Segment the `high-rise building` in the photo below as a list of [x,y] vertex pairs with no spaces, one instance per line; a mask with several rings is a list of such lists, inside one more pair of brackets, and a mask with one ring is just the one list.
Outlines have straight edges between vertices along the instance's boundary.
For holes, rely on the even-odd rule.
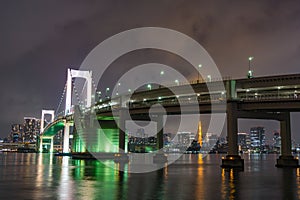
[[23,124],[13,124],[11,127],[11,132],[9,136],[9,140],[12,142],[22,142],[23,132],[24,132],[23,129]]
[[203,135],[205,135],[203,138],[202,150],[209,150],[213,148],[216,144],[218,140],[218,135],[211,133],[207,133]]
[[23,142],[36,142],[36,139],[40,131],[40,119],[38,119],[31,117],[24,117],[23,128],[24,126]]
[[254,148],[261,148],[265,146],[265,128],[263,127],[252,127],[250,130],[251,147]]
[[278,149],[279,150],[280,150],[281,144],[281,138],[280,134],[276,131],[275,133],[274,131],[273,137],[273,141],[274,143],[273,144],[274,148]]
[[195,134],[190,132],[178,132],[177,135],[176,134],[178,144],[185,145],[185,146],[189,146],[192,142],[194,139],[195,141]]
[[36,139],[40,131],[40,119],[38,119],[31,117],[24,117],[24,119],[23,124],[13,124],[12,126],[10,136],[9,134],[10,141],[15,142],[27,142],[31,143],[36,142]]
[[239,150],[242,151],[247,151],[249,149],[251,145],[251,141],[250,136],[248,133],[238,133],[238,142]]

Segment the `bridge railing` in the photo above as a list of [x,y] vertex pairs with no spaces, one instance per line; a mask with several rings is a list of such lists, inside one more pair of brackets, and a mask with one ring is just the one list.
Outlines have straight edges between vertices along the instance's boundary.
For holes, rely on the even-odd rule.
[[238,95],[238,98],[242,100],[272,100],[289,99],[295,99],[300,100],[300,95],[294,94],[265,94],[261,94],[257,93],[259,94],[244,95],[246,94],[240,95]]
[[[226,100],[224,95],[222,94],[218,94],[220,95],[208,96],[210,95],[202,96],[196,96],[195,98],[195,95],[190,97],[188,96],[183,98],[179,96],[180,100],[179,101],[177,97],[174,97],[166,99],[162,98],[163,99],[154,99],[143,101],[133,101],[135,102],[128,101],[127,103],[127,107],[130,108],[147,108],[151,106],[156,104],[160,104],[164,106],[186,105],[192,104],[207,103],[211,103],[222,102]],[[98,112],[107,112],[120,108],[120,104],[116,104],[112,106],[105,104],[108,105],[104,107],[98,106],[93,106],[97,113]]]

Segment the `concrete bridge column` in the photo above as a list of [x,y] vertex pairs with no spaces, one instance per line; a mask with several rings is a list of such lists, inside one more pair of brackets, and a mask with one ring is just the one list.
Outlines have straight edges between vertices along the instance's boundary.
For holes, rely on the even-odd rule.
[[155,156],[153,158],[153,162],[156,163],[163,163],[167,162],[167,158],[164,154],[163,149],[163,125],[164,127],[163,120],[163,115],[158,115],[158,116],[154,118],[154,122],[155,120],[157,124],[157,152]]
[[54,136],[50,138],[51,142],[50,143],[50,151],[48,152],[53,153],[54,151]]
[[[39,152],[42,153],[43,153],[43,144],[49,145],[50,144],[50,146],[49,153],[53,153],[54,141],[54,136],[40,136]],[[48,142],[43,142],[44,138],[46,140],[50,140],[50,143]]]
[[116,157],[115,155],[114,161],[120,163],[124,162],[128,162],[129,160],[129,158],[125,151],[125,147],[126,129],[126,122],[128,113],[128,109],[124,108],[120,108],[119,113],[119,153]]
[[163,148],[163,116],[161,115],[159,115],[156,120],[157,124],[157,149],[159,150]]
[[[126,122],[128,110],[125,108],[121,108],[119,111],[119,152],[122,153],[123,153],[125,149],[125,138]],[[123,149],[123,152],[122,151]]]
[[292,155],[291,151],[292,147],[291,142],[291,136],[290,117],[290,113],[288,112],[289,113],[285,113],[285,119],[281,121],[280,120],[280,125],[281,145],[281,154],[277,162],[276,166],[279,167],[299,167],[298,160],[293,156]]
[[65,122],[67,123],[65,123],[64,131],[63,146],[63,153],[70,153],[69,150],[69,143],[70,127],[70,123]]
[[39,153],[43,153],[43,136],[41,135],[40,136],[40,137],[39,141],[40,139],[39,144]]
[[231,101],[227,103],[227,131],[228,149],[228,153],[226,157],[227,158],[222,159],[222,163],[221,167],[228,168],[243,168],[244,166],[244,160],[239,156],[238,151],[238,142],[237,144],[238,136],[238,116],[237,103],[233,101]]

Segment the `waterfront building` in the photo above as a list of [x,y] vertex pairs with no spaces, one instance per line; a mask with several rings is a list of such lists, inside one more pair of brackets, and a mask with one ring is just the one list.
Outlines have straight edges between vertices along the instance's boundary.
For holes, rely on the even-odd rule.
[[10,141],[16,143],[16,142],[25,143],[23,142],[30,143],[35,143],[40,131],[40,119],[38,119],[31,117],[24,117],[23,123],[21,124],[13,124],[11,127],[11,132],[9,136]]
[[205,136],[203,137],[202,146],[202,150],[206,150],[208,151],[212,149],[217,143],[218,139],[218,135],[217,135],[213,133],[208,133],[204,134]]
[[128,133],[128,142],[127,146],[128,152],[142,153],[146,153],[151,152],[157,150],[157,138],[153,136],[150,136],[149,138],[148,134],[146,134],[144,129],[142,128],[138,129],[137,129],[136,133]]
[[177,137],[176,140],[177,138],[177,143],[181,145],[188,146],[192,143],[193,139],[194,141],[196,136],[194,133],[188,132],[178,132],[176,136]]
[[24,142],[30,142],[28,143],[36,142],[37,136],[39,135],[40,131],[40,119],[37,119],[33,117],[24,117],[23,128],[24,126],[23,141]]
[[273,138],[273,145],[275,151],[279,153],[280,152],[281,142],[281,138],[280,133],[276,131],[275,133],[274,131]]
[[262,150],[264,148],[265,144],[265,128],[263,127],[252,127],[250,130],[251,147],[252,149],[257,150]]
[[238,142],[239,150],[242,151],[246,151],[250,148],[251,144],[251,142],[250,135],[246,133],[238,133]]
[[164,133],[163,136],[163,140],[164,146],[169,145],[171,142],[171,138],[172,134],[170,133]]
[[11,132],[9,136],[9,139],[10,141],[15,143],[16,142],[22,142],[23,132],[23,124],[12,124],[11,128]]

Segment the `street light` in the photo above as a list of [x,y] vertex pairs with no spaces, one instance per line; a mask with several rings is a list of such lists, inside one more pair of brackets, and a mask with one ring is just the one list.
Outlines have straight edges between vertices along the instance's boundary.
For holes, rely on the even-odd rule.
[[253,78],[253,71],[251,69],[251,61],[252,61],[254,57],[249,57],[248,60],[248,72],[247,77],[249,78]]
[[211,82],[211,75],[207,75],[208,81]]
[[[201,82],[200,81],[200,72],[198,69],[198,76],[197,83]],[[202,64],[199,64],[198,67],[200,69],[202,66]]]
[[281,86],[277,87],[278,89],[278,96],[277,94],[278,97],[277,98],[281,97],[280,96],[280,92]]
[[250,91],[250,89],[246,89],[246,99],[248,99],[248,94]]
[[164,75],[164,71],[162,71],[161,70],[160,75]]
[[108,100],[109,96],[108,98],[108,93],[110,89],[107,87],[106,90],[106,97]]
[[101,98],[101,91],[98,91],[96,92],[97,96],[99,102]]
[[176,78],[175,82],[177,85],[178,87],[179,83],[178,78],[177,80]]
[[151,84],[148,84],[147,87],[150,91],[152,88]]

